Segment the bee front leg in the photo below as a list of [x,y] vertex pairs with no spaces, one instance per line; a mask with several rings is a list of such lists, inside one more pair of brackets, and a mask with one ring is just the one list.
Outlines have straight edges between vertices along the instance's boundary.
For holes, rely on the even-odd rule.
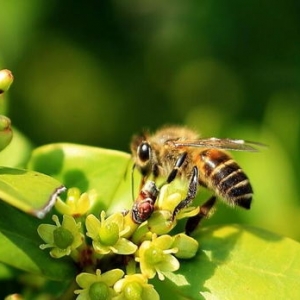
[[171,182],[175,179],[177,174],[179,170],[183,164],[187,156],[187,152],[185,152],[181,154],[177,160],[174,167],[168,176],[167,180],[166,181],[167,184]]
[[179,211],[189,205],[190,203],[196,196],[197,191],[198,187],[198,177],[199,177],[198,173],[198,169],[195,165],[192,170],[192,174],[190,180],[188,188],[188,192],[186,198],[179,203],[175,208],[173,212],[172,219],[173,220],[174,220]]

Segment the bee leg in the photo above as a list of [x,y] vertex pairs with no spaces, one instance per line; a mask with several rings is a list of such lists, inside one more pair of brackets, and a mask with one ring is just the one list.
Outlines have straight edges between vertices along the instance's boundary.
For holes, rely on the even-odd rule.
[[192,175],[189,183],[188,192],[186,198],[179,203],[175,208],[173,212],[172,219],[173,220],[174,220],[179,211],[189,205],[190,203],[196,196],[198,185],[198,169],[195,165],[192,170]]
[[185,152],[181,154],[177,160],[174,167],[168,176],[168,177],[166,181],[167,184],[173,181],[175,178],[178,172],[178,171],[183,164],[186,158],[187,154],[187,152]]
[[188,219],[185,227],[185,231],[187,235],[190,235],[197,227],[202,219],[208,217],[217,200],[216,196],[211,196],[206,202],[200,206],[200,210],[198,214]]

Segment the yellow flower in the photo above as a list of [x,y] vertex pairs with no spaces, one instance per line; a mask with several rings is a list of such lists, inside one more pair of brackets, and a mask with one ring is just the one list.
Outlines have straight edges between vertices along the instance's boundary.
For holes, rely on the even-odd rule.
[[141,274],[134,274],[130,275],[125,275],[125,277],[116,282],[114,286],[114,290],[118,293],[118,296],[114,297],[114,300],[141,300],[139,299],[148,300],[159,300],[159,295],[154,288],[153,285],[149,284],[147,278]]
[[[172,215],[176,206],[184,199],[186,198],[188,189],[187,186],[186,181],[178,180],[174,180],[171,184],[166,184],[160,189],[160,193],[157,200],[157,205],[158,211],[162,211],[166,215],[167,215],[166,211],[170,212]],[[191,217],[197,215],[199,211],[199,206],[195,207],[186,207],[179,211],[176,217],[177,220]],[[176,224],[176,220],[172,220],[174,221],[174,227]]]
[[137,254],[136,259],[140,264],[141,273],[148,278],[153,278],[157,272],[159,280],[164,280],[164,272],[173,272],[179,269],[180,264],[176,258],[172,254],[176,253],[178,249],[172,247],[174,242],[174,238],[168,235],[163,235],[158,238],[154,233],[151,241],[144,241],[139,248]]
[[67,198],[65,202],[63,201],[58,197],[58,199],[55,205],[55,208],[62,214],[70,215],[76,217],[77,217],[81,216],[85,214],[90,210],[94,203],[96,198],[96,194],[95,191],[91,191],[84,193],[81,194],[79,189],[77,188],[69,188],[67,194]]
[[113,286],[119,279],[123,277],[124,273],[121,269],[114,269],[101,274],[101,270],[97,269],[96,274],[86,273],[81,273],[76,277],[76,281],[81,289],[75,290],[75,294],[79,294],[76,299],[79,300],[109,300],[113,298],[116,294],[113,288]]
[[122,213],[115,213],[107,218],[105,212],[101,211],[100,220],[93,215],[92,214],[87,216],[86,220],[87,236],[91,237],[94,250],[100,254],[107,254],[111,252],[118,254],[125,255],[133,254],[137,250],[137,246],[133,243],[125,238],[124,237],[130,229],[128,226],[124,227],[124,217]]
[[72,251],[79,247],[83,242],[83,236],[80,231],[81,227],[81,222],[77,223],[73,217],[66,215],[63,216],[63,220],[61,225],[57,216],[54,214],[52,218],[56,225],[46,224],[40,224],[37,230],[40,237],[47,243],[40,245],[41,249],[51,248],[50,255],[55,258],[59,258],[66,255],[70,255]]

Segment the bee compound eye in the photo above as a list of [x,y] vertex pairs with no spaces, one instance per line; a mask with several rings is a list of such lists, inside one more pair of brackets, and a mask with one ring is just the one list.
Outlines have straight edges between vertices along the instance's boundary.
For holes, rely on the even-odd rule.
[[145,162],[149,160],[150,158],[151,147],[150,146],[147,142],[144,142],[140,144],[137,150],[137,154],[139,158],[142,162]]

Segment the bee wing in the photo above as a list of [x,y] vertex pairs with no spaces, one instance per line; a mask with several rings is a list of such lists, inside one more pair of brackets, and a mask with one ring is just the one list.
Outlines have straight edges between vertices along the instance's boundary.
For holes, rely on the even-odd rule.
[[214,148],[228,150],[241,151],[245,151],[256,152],[259,150],[255,148],[258,147],[265,147],[265,145],[259,143],[242,140],[232,139],[222,139],[216,138],[212,137],[214,138],[205,138],[197,140],[186,140],[180,141],[182,140],[169,141],[173,146],[178,148],[183,147],[193,147]]

